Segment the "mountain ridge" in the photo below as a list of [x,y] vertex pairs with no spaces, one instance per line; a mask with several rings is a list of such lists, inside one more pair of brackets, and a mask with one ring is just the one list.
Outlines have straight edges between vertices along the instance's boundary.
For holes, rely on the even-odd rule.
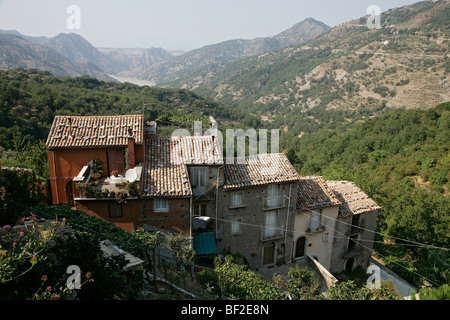
[[118,74],[127,77],[134,77],[140,79],[153,81],[159,86],[167,86],[176,87],[188,80],[239,59],[267,52],[284,47],[306,42],[331,29],[329,26],[312,18],[308,18],[281,32],[275,36],[261,37],[250,39],[232,39],[208,45],[188,52],[171,60],[161,62],[149,67],[139,68]]
[[66,57],[50,47],[35,42],[31,42],[18,35],[8,34],[0,34],[0,68],[5,69],[18,68],[44,70],[58,76],[69,76],[73,77],[87,75],[105,81],[117,81],[103,72],[99,67],[92,63],[87,61],[83,62],[76,62]]
[[275,50],[262,54],[237,60],[185,82],[182,87],[261,116],[261,119],[273,121],[273,126],[293,128],[296,134],[300,134],[311,126],[315,128],[345,120],[332,117],[342,117],[342,112],[338,115],[335,111],[356,112],[369,117],[388,108],[428,108],[450,100],[450,83],[448,76],[450,69],[449,55],[450,51],[450,30],[447,19],[450,14],[450,1],[440,1],[433,2],[426,1],[382,12],[382,28],[371,30],[366,26],[367,16],[337,26],[326,33],[304,44]]

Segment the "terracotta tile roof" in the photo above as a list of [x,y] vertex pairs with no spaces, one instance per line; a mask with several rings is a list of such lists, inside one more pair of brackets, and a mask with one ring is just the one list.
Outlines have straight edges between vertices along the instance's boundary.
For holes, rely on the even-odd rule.
[[381,209],[381,207],[379,206],[360,189],[355,183],[348,181],[326,181],[327,184],[337,197],[342,203],[339,210],[339,217],[345,217]]
[[142,195],[149,197],[188,197],[192,195],[192,191],[187,168],[185,164],[174,162],[171,156],[172,143],[171,138],[146,138],[146,159],[143,171],[143,182]]
[[297,209],[302,210],[310,210],[333,206],[341,204],[339,200],[336,196],[328,186],[323,177],[319,176],[302,176],[299,184],[297,202]]
[[223,165],[223,157],[221,148],[217,139],[210,136],[190,136],[188,137],[171,137],[171,149],[172,155],[171,160],[175,163],[183,163],[187,165]]
[[192,195],[192,191],[188,172],[187,165],[223,165],[223,158],[217,141],[210,136],[194,136],[192,137],[147,137],[146,142],[146,163],[143,173],[144,177],[143,192],[143,196],[154,197],[183,197]]
[[55,116],[46,144],[48,149],[55,148],[74,148],[81,147],[86,148],[95,147],[118,146],[127,146],[128,129],[131,128],[136,144],[143,144],[144,132],[145,128],[143,115],[120,115],[118,116]]
[[223,189],[228,190],[269,184],[272,183],[280,183],[298,181],[300,178],[295,169],[284,154],[280,153],[281,154],[265,154],[248,157],[241,159],[245,163],[240,163],[239,159],[235,157],[233,165],[227,162],[224,166],[224,175],[225,181]]

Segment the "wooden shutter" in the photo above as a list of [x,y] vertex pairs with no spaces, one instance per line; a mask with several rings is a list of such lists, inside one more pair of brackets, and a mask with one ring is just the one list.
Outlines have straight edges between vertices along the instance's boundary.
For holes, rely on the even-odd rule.
[[114,148],[116,149],[108,149],[108,158],[109,170],[110,170],[109,174],[113,171],[118,170],[120,174],[125,174],[125,164],[124,153],[124,149],[118,148]]

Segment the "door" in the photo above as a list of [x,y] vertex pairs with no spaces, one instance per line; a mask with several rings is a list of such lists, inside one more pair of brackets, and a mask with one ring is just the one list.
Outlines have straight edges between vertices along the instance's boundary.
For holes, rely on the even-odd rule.
[[124,149],[118,148],[114,148],[116,149],[108,149],[108,164],[109,174],[115,170],[119,171],[120,174],[124,174],[125,168]]
[[296,258],[303,257],[305,253],[305,242],[306,238],[304,237],[299,237],[296,243],[296,247],[295,256]]
[[263,261],[263,265],[269,265],[274,263],[275,253],[275,243],[271,243],[264,246]]

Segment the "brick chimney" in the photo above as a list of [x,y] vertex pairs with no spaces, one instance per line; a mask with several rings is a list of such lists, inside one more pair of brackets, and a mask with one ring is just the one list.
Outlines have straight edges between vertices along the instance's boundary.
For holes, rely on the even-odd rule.
[[128,156],[129,168],[131,169],[135,167],[135,138],[132,134],[132,130],[130,127],[128,130],[128,138],[127,142],[128,152]]

